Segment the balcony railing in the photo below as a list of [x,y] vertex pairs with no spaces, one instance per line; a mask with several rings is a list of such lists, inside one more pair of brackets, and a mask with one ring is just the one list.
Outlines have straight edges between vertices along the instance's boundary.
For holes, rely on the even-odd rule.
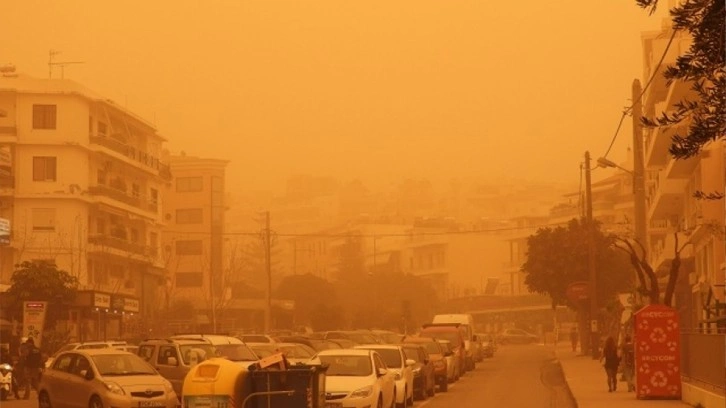
[[100,145],[123,155],[151,169],[158,171],[160,176],[166,180],[171,180],[171,174],[169,165],[160,162],[158,158],[142,150],[138,149],[123,142],[110,137],[100,136],[95,136],[91,135],[89,138],[91,143]]
[[153,248],[143,244],[131,242],[127,240],[109,235],[105,234],[94,234],[89,236],[89,243],[102,247],[106,247],[144,256],[154,256],[156,251]]
[[94,195],[104,196],[140,209],[156,213],[158,210],[158,205],[153,202],[145,200],[143,196],[139,196],[129,195],[126,191],[101,184],[89,187],[89,192]]

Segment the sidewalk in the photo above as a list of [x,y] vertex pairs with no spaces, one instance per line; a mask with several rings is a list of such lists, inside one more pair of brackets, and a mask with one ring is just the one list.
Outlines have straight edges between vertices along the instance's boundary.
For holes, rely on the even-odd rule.
[[[607,391],[606,373],[598,360],[593,360],[591,356],[579,356],[571,350],[569,343],[560,342],[555,353],[561,364],[567,382],[580,408],[608,408],[612,407],[623,408],[661,408],[691,407],[680,400],[637,400],[634,392],[627,392],[627,384],[623,382],[618,382],[618,390],[612,393]],[[553,347],[551,344],[545,347]]]

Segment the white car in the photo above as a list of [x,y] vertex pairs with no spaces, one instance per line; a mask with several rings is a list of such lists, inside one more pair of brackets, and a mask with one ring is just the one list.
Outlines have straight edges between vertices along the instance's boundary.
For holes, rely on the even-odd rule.
[[91,341],[87,342],[78,342],[68,343],[45,361],[45,367],[47,368],[51,367],[56,356],[63,352],[74,350],[83,350],[94,349],[111,348],[124,351],[131,351],[126,341]]
[[76,350],[59,353],[52,366],[44,371],[38,386],[38,408],[50,408],[54,407],[71,408],[140,407],[176,408],[178,400],[171,383],[160,375],[153,367],[136,355],[111,348]]
[[414,377],[412,367],[416,361],[405,358],[405,354],[401,347],[397,345],[382,345],[372,345],[356,346],[355,349],[364,349],[373,350],[378,353],[389,370],[394,372],[396,385],[395,390],[397,406],[403,408],[413,405],[414,399]]
[[325,379],[326,399],[326,408],[388,408],[395,407],[395,377],[393,372],[389,371],[377,351],[361,349],[332,349],[322,351],[313,358],[328,366]]

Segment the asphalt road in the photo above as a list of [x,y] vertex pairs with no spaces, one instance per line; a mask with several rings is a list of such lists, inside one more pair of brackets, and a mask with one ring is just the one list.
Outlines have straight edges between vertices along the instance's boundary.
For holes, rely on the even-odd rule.
[[427,401],[417,403],[414,408],[444,408],[448,407],[467,408],[496,407],[519,408],[550,408],[554,406],[561,407],[561,404],[552,404],[553,393],[543,383],[541,378],[542,368],[552,357],[552,350],[541,345],[508,345],[500,347],[494,357],[477,364],[475,371],[469,372],[445,393],[438,393],[434,398]]

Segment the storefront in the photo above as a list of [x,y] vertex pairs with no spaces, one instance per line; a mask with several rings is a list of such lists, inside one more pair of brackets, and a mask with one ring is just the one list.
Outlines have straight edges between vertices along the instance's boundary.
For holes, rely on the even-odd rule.
[[131,296],[111,294],[97,291],[79,291],[74,304],[74,308],[70,310],[67,328],[70,334],[71,340],[81,341],[104,340],[120,339],[137,333],[133,322],[140,320],[136,317],[140,309],[140,303],[138,299]]

